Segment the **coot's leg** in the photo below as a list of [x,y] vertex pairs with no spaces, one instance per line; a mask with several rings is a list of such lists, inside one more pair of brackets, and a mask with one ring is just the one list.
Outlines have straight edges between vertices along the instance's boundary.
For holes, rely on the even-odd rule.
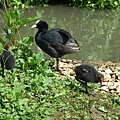
[[98,97],[94,94],[89,92],[88,89],[87,82],[85,82],[86,92],[87,95],[88,93],[88,96],[91,95],[94,97]]
[[13,73],[14,71],[12,68],[11,72]]
[[79,82],[86,88],[86,86],[90,88],[91,87],[87,85],[84,81],[80,80],[78,76],[76,76],[76,80]]
[[56,58],[57,63],[56,67],[56,71],[60,71],[59,68],[59,58]]
[[1,64],[2,70],[2,77],[4,78],[5,77],[4,72],[4,64],[5,63]]

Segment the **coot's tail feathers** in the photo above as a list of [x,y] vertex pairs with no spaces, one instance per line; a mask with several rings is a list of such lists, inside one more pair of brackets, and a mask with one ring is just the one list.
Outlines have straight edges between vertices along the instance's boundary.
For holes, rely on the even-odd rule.
[[71,37],[72,38],[68,38],[70,39],[66,41],[68,42],[64,43],[66,44],[54,43],[54,49],[59,53],[63,55],[67,54],[76,53],[80,51],[80,49],[79,45],[75,39]]
[[74,43],[69,43],[65,45],[58,44],[60,45],[54,47],[56,50],[57,51],[61,54],[65,55],[64,54],[76,53],[80,51],[80,49],[78,45]]
[[80,51],[80,49],[77,45],[76,47],[76,44],[72,43],[70,44],[66,44],[66,46],[64,48],[63,53],[76,53]]

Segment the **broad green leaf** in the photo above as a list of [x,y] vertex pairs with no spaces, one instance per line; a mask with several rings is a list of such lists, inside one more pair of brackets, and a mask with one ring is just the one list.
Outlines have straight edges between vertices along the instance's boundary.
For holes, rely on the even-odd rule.
[[65,90],[61,90],[63,91],[60,91],[60,93],[56,93],[55,96],[56,97],[57,97],[61,96],[65,94]]
[[0,43],[3,43],[1,44],[0,45],[0,47],[3,48],[3,46],[6,42],[0,37]]
[[47,86],[52,83],[52,80],[51,79],[47,79],[45,80],[44,81],[43,86]]
[[23,18],[25,19],[21,19],[15,22],[17,22],[16,26],[17,24],[17,28],[18,30],[23,26],[31,22],[33,22],[39,19],[40,18]]
[[40,52],[36,54],[36,60],[37,64],[40,64],[42,61],[43,57],[43,54],[44,53]]
[[44,69],[47,68],[50,63],[50,61],[45,61],[43,67]]
[[30,36],[26,36],[28,37],[24,37],[22,40],[23,45],[24,44],[28,44],[31,45],[34,41],[34,37]]
[[104,106],[100,106],[102,105],[98,106],[98,110],[102,111],[103,112],[107,112],[107,110],[105,110]]

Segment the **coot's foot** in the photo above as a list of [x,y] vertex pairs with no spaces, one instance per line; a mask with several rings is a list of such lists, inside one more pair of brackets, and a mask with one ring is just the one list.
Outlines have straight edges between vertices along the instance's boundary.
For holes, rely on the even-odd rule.
[[5,75],[3,74],[2,73],[2,77],[5,78]]
[[59,72],[62,71],[58,68],[52,68],[52,71],[55,72],[55,71]]
[[87,92],[88,96],[92,95],[92,96],[97,98],[98,97],[94,94],[89,92]]

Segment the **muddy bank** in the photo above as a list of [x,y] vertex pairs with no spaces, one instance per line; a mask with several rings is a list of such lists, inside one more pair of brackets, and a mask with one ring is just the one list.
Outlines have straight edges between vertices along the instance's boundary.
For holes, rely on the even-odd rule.
[[[106,93],[114,93],[118,95],[120,95],[120,62],[116,63],[110,62],[111,61],[106,62],[100,61],[100,62],[84,61],[85,62],[75,60],[65,59],[61,59],[60,63],[59,61],[59,66],[60,72],[56,72],[58,75],[59,79],[63,79],[66,76],[70,77],[71,79],[75,79],[75,75],[74,68],[79,65],[82,64],[90,64],[95,66],[97,70],[103,74],[105,78],[104,83],[103,81],[103,86],[101,88],[97,88],[101,90],[101,92]],[[53,67],[57,66],[54,63]]]

